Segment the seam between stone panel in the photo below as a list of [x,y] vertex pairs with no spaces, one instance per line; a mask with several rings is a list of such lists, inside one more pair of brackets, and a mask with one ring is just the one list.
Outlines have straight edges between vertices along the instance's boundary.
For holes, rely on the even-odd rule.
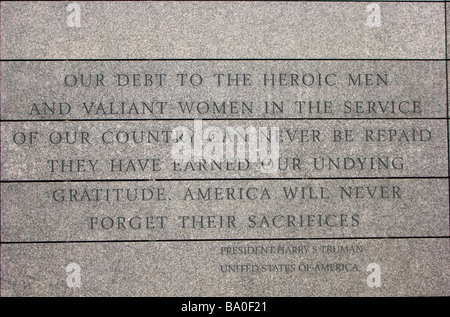
[[144,240],[68,240],[34,241],[6,241],[1,243],[5,245],[24,245],[47,244],[94,244],[111,243],[115,244],[122,243],[170,243],[201,242],[220,242],[225,241],[232,242],[263,241],[305,241],[328,240],[414,240],[433,239],[437,240],[450,238],[450,236],[384,236],[366,237],[303,237],[259,238],[226,238],[182,239],[166,239]]
[[413,58],[409,59],[405,58],[279,58],[274,57],[270,58],[96,58],[90,58],[45,59],[0,59],[0,62],[169,62],[192,61],[229,61],[231,62],[236,61],[240,62],[241,61],[262,61],[266,62],[273,61],[275,62],[280,61],[359,61],[364,62],[381,61],[385,61],[426,62],[433,62],[446,61],[446,58]]
[[[2,258],[1,260],[2,252],[1,248],[2,236],[2,232],[1,228],[2,224],[1,217],[2,210],[1,189],[1,179],[2,181],[1,175],[2,175],[1,171],[2,167],[2,163],[1,158],[2,160],[2,156],[1,131],[1,74],[1,64],[0,67],[0,297],[2,297]],[[1,42],[2,38],[1,27],[1,11],[2,1],[0,1],[0,60],[1,58]]]
[[[447,13],[447,0],[445,0],[444,5],[444,15],[445,15],[444,19],[445,27],[444,25],[445,35],[445,60],[446,58],[445,66],[446,68],[445,72],[446,76],[446,99],[447,121],[447,158],[448,168],[449,182],[448,186],[449,186],[448,190],[449,204],[449,236],[450,234],[450,130],[449,123],[450,125],[449,108],[449,89],[448,74],[449,76],[448,69],[448,41],[447,36],[448,38]],[[450,240],[449,245],[450,247]]]

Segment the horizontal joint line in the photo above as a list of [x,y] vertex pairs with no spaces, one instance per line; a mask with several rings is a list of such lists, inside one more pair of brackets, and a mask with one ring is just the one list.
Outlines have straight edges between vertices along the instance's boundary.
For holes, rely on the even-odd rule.
[[397,236],[391,237],[339,237],[295,238],[251,238],[209,239],[183,239],[139,240],[100,240],[68,241],[4,241],[0,242],[1,245],[38,244],[87,244],[110,243],[164,243],[187,242],[235,242],[258,241],[303,241],[326,240],[396,240],[419,239],[450,239],[450,236]]
[[110,59],[0,59],[0,62],[124,62],[128,61],[133,62],[156,62],[189,61],[261,61],[331,61],[411,61],[426,62],[431,61],[444,62],[449,59],[443,58],[419,59],[418,58],[412,59],[390,58],[339,58],[174,58],[170,59],[156,58],[112,58]]
[[3,123],[17,123],[40,122],[100,122],[123,121],[192,121],[196,120],[213,121],[250,121],[254,120],[259,121],[331,121],[335,120],[338,121],[355,120],[353,121],[362,120],[370,121],[381,120],[393,120],[391,121],[400,120],[448,120],[448,117],[422,118],[388,118],[384,117],[378,118],[203,118],[140,118],[100,119],[32,119],[28,120],[24,119],[8,119],[0,120]]
[[78,179],[70,180],[1,180],[0,183],[48,183],[93,182],[147,182],[151,181],[162,182],[185,182],[194,181],[198,182],[203,181],[282,181],[299,180],[303,181],[320,180],[379,180],[402,179],[408,180],[409,179],[449,179],[449,176],[419,176],[403,177],[398,177],[303,177],[281,178],[198,178],[186,179],[170,178],[164,179],[160,178],[148,179],[84,179],[76,180]]

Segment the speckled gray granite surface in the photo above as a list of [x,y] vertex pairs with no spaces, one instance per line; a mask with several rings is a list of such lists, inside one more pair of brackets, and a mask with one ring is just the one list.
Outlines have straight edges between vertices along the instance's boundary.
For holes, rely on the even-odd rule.
[[276,2],[194,2],[188,3],[159,1],[155,2],[125,2],[79,3],[81,16],[80,28],[68,28],[66,22],[68,15],[66,2],[16,3],[5,3],[2,7],[2,58],[200,58],[215,57],[238,58],[291,58],[296,57],[319,58],[441,58],[445,52],[445,21],[443,3],[382,3],[382,28],[366,28],[368,3],[336,2],[310,2],[298,3]]
[[[161,2],[47,2],[1,2],[1,296],[450,296],[449,169],[445,3],[432,1],[412,2],[309,1],[305,2]],[[173,150],[181,141],[177,129],[182,128],[195,148],[198,123],[208,133],[205,142],[228,128],[264,131],[266,140],[279,144],[278,168],[270,173],[263,172],[264,161],[184,162],[175,159]],[[227,133],[219,137],[216,149],[227,141]]]

